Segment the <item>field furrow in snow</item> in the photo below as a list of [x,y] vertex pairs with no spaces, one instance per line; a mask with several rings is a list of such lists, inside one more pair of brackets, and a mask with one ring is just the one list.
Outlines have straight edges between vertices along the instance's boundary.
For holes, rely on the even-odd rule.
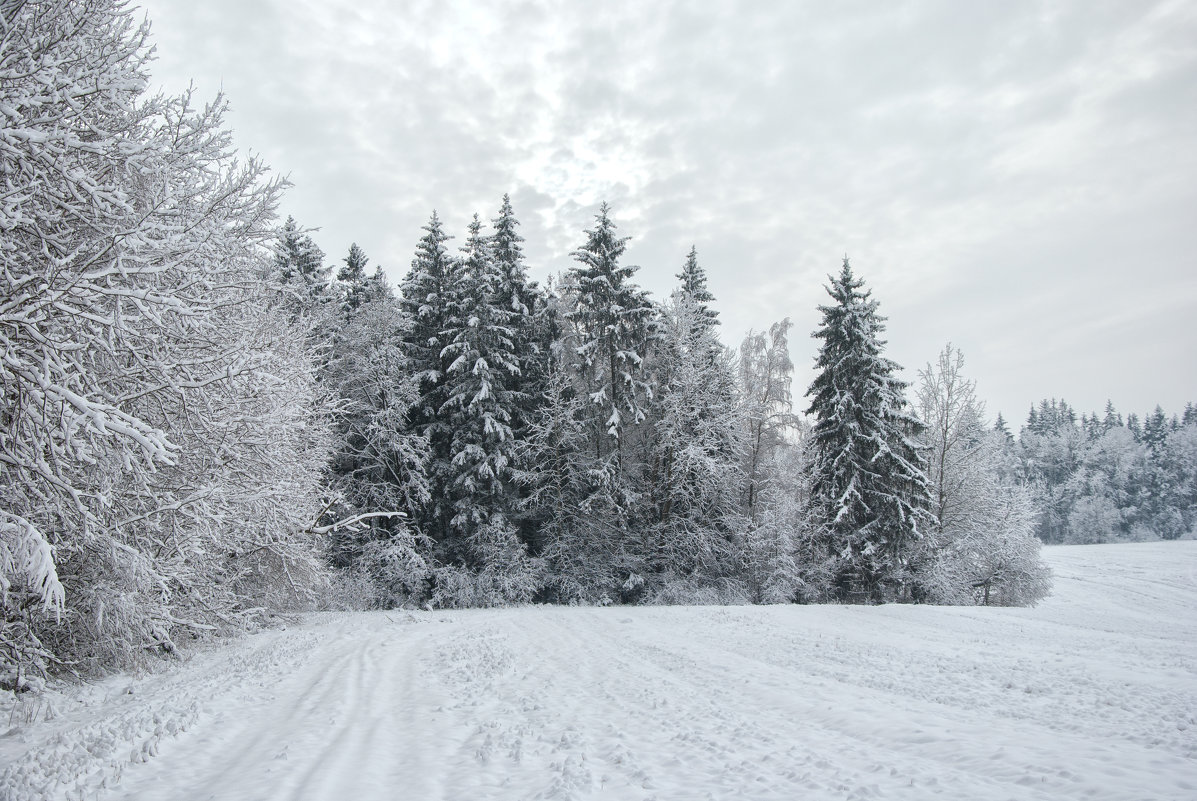
[[555,608],[323,616],[198,655],[171,673],[50,693],[54,716],[0,736],[0,797],[96,797],[112,799],[779,799],[806,798],[907,799],[1197,799],[1197,542],[1047,549],[1056,575],[1056,595],[1034,609],[913,607]]

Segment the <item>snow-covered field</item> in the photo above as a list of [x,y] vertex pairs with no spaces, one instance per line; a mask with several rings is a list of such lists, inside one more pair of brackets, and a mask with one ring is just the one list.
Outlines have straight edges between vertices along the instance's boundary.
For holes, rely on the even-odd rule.
[[0,711],[0,798],[219,799],[792,799],[835,798],[872,799],[1197,799],[1197,542],[1046,548],[1056,574],[1055,595],[1034,609],[886,607],[531,608],[458,612],[325,615],[207,650],[167,673],[57,690]]

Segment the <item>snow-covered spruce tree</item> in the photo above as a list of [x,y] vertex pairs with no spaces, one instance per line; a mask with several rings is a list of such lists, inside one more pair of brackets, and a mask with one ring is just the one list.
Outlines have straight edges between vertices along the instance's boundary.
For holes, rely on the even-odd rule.
[[56,658],[80,672],[110,666],[156,649],[170,650],[180,635],[242,625],[257,612],[304,602],[321,578],[311,526],[319,509],[317,489],[328,443],[304,337],[260,280],[279,184],[263,182],[263,166],[234,159],[221,120],[223,103],[194,109],[189,98],[146,97],[147,29],[118,1],[7,4],[0,15],[0,82],[4,111],[0,124],[6,202],[0,210],[2,405],[0,436],[0,671],[15,684],[14,671],[43,669]]
[[695,336],[704,336],[711,332],[719,325],[718,314],[710,305],[715,299],[708,286],[705,271],[698,262],[696,246],[692,246],[682,270],[677,276],[680,283],[679,292],[694,305],[696,323],[693,327]]
[[638,600],[646,591],[644,579],[651,542],[642,520],[650,510],[639,502],[643,499],[642,470],[644,462],[637,450],[645,435],[644,421],[654,393],[645,364],[651,341],[657,334],[656,310],[646,292],[632,282],[637,267],[620,265],[619,258],[625,251],[627,239],[616,236],[608,205],[603,204],[585,244],[573,254],[578,263],[563,278],[560,290],[567,310],[564,316],[568,329],[564,338],[578,392],[586,401],[584,418],[591,452],[599,469],[615,478],[609,482],[594,482],[593,491],[604,496],[591,498],[591,508],[612,512],[611,516],[591,520],[598,537],[619,536],[618,544],[606,550],[603,571],[620,577],[617,585],[606,588],[610,595],[626,602]]
[[402,321],[398,303],[381,274],[366,280],[358,306],[349,302],[356,285],[350,283],[343,288],[345,321],[335,332],[323,374],[324,384],[337,396],[337,449],[331,468],[334,490],[340,494],[342,508],[329,510],[348,520],[371,514],[357,525],[337,528],[327,536],[331,563],[342,571],[343,587],[356,587],[359,597],[345,600],[367,605],[390,607],[408,600],[422,600],[429,569],[424,547],[403,519],[388,513],[402,511],[410,515],[427,504],[429,493],[425,470],[428,457],[427,439],[409,428],[406,417],[417,398],[417,387],[401,342]]
[[492,220],[493,232],[487,240],[496,273],[493,306],[509,315],[506,324],[510,330],[514,350],[519,359],[520,373],[510,376],[509,388],[522,390],[526,395],[534,394],[534,385],[542,379],[548,355],[538,331],[537,318],[542,310],[544,300],[535,282],[529,281],[521,244],[525,240],[517,231],[518,224],[509,196],[504,194],[498,217]]
[[[448,492],[452,504],[451,533],[442,543],[439,555],[447,568],[438,572],[439,603],[443,605],[484,605],[529,600],[536,590],[534,570],[508,518],[515,498],[512,479],[515,445],[511,424],[520,394],[510,388],[509,380],[521,373],[510,324],[516,314],[498,303],[502,276],[476,214],[470,224],[461,259],[461,307],[457,325],[446,329],[446,400],[438,414],[451,433]],[[473,587],[464,599],[448,590],[446,571],[465,571],[455,577],[454,588]]]
[[1037,510],[1028,487],[1002,481],[1005,435],[986,426],[983,420],[983,405],[976,399],[974,382],[963,377],[963,355],[949,344],[933,364],[920,371],[917,393],[918,412],[926,427],[922,435],[928,450],[928,474],[934,522],[929,533],[918,580],[929,599],[943,603],[971,603],[1013,605],[1032,604],[1050,591],[1050,572],[1039,558],[1040,543],[1032,531]]
[[325,301],[331,298],[329,283],[332,269],[323,265],[325,254],[304,230],[289,216],[280,231],[275,245],[274,264],[274,278],[280,283],[292,288],[303,305],[310,305],[318,300]]
[[342,314],[349,315],[369,299],[371,290],[370,282],[372,279],[367,275],[366,270],[369,260],[363,249],[353,242],[343,264],[337,274],[338,287],[342,297]]
[[[528,279],[522,246],[523,238],[518,231],[519,222],[515,216],[509,196],[505,194],[497,217],[492,220],[492,233],[489,239],[491,254],[498,276],[493,305],[509,315],[506,325],[510,330],[513,351],[518,361],[519,373],[507,373],[505,380],[507,389],[515,393],[510,425],[515,440],[522,440],[528,435],[529,427],[544,400],[552,345],[559,333],[547,296],[536,284]],[[508,519],[519,528],[521,540],[532,545],[537,535],[519,509]],[[516,493],[522,493],[522,485],[516,484]]]
[[662,314],[662,332],[648,361],[659,393],[651,415],[651,432],[646,439],[648,489],[655,515],[646,522],[651,527],[652,547],[648,555],[648,566],[666,582],[705,587],[732,574],[733,539],[745,528],[739,500],[744,486],[743,457],[746,437],[732,363],[716,335],[717,315],[707,304],[714,300],[692,249],[678,287]]
[[882,355],[884,322],[862,280],[855,277],[846,258],[841,271],[826,288],[834,303],[819,307],[824,320],[813,336],[822,342],[816,362],[818,373],[807,393],[811,401],[808,413],[816,419],[810,441],[810,509],[829,569],[832,597],[839,600],[871,602],[910,598],[912,561],[918,556],[930,518],[928,491],[922,456],[914,438],[920,431],[920,423],[905,410],[904,383],[896,377],[898,365]]
[[596,218],[596,228],[587,232],[587,242],[572,254],[578,264],[570,269],[574,284],[573,305],[567,316],[573,327],[573,346],[579,371],[590,407],[589,416],[592,445],[598,458],[611,456],[621,471],[625,433],[645,418],[645,400],[652,397],[652,389],[645,379],[643,365],[649,342],[656,332],[655,310],[647,293],[631,281],[639,267],[619,265],[629,237],[617,237],[608,205],[603,203]]
[[400,284],[400,306],[404,323],[402,342],[410,367],[418,382],[418,396],[408,415],[410,429],[429,440],[428,474],[430,501],[413,519],[422,533],[441,543],[451,534],[450,521],[454,514],[450,488],[454,475],[450,464],[453,433],[440,412],[449,398],[446,375],[451,357],[444,351],[452,337],[446,333],[460,327],[462,269],[459,262],[447,249],[446,242],[451,238],[444,230],[435,210],[419,243],[410,270]]

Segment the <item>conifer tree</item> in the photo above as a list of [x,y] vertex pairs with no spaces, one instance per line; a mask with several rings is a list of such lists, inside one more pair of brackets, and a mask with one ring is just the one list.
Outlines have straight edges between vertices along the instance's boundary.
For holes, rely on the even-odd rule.
[[929,497],[922,456],[912,438],[922,427],[906,410],[905,383],[896,377],[900,366],[883,355],[883,320],[862,279],[854,277],[846,257],[840,274],[827,289],[834,303],[819,307],[824,321],[813,335],[822,342],[816,364],[819,372],[808,392],[811,402],[808,413],[815,417],[810,466],[812,512],[819,524],[825,553],[830,563],[833,594],[839,599],[880,601],[904,596],[909,580],[909,568],[917,555],[929,518]]
[[999,411],[992,430],[1002,435],[1003,442],[1008,446],[1013,445],[1014,441],[1013,435],[1010,431],[1007,423]]
[[1161,406],[1157,405],[1151,414],[1145,418],[1142,437],[1144,442],[1154,455],[1160,451],[1166,439],[1168,432],[1168,425],[1167,418]]
[[[490,251],[497,277],[493,306],[508,317],[505,325],[509,328],[513,351],[519,367],[518,372],[505,372],[506,388],[514,394],[510,425],[515,440],[523,440],[528,436],[531,423],[545,401],[550,352],[557,333],[546,297],[535,283],[528,279],[521,243],[525,240],[518,232],[519,223],[515,216],[509,196],[505,194],[497,217],[492,220],[492,234],[489,238]],[[513,520],[520,528],[521,538],[530,545],[536,538],[531,522],[518,513]],[[519,469],[535,470],[537,465],[515,465]],[[524,492],[524,484],[516,484],[516,494]]]
[[682,270],[677,276],[680,282],[680,291],[696,308],[696,334],[704,335],[719,325],[718,312],[709,306],[715,299],[707,285],[707,279],[705,271],[698,263],[696,246],[692,246]]
[[643,364],[650,338],[655,330],[654,308],[647,294],[631,280],[639,267],[619,265],[619,259],[625,251],[628,238],[616,236],[608,205],[603,202],[593,230],[587,231],[587,242],[572,254],[579,264],[571,269],[571,276],[576,284],[575,303],[569,315],[576,332],[575,353],[589,403],[592,442],[598,458],[613,454],[618,467],[622,465],[623,439],[628,426],[640,423],[645,417],[645,399],[651,397],[652,391],[644,376]]
[[337,278],[341,285],[343,296],[342,309],[347,314],[355,310],[368,300],[370,292],[370,278],[365,271],[369,260],[365,253],[355,242],[350,247],[349,252],[344,260],[344,266],[337,272]]
[[514,445],[511,423],[518,394],[509,388],[511,380],[521,374],[509,324],[516,313],[496,304],[502,279],[486,239],[481,232],[481,222],[476,214],[470,224],[461,262],[461,312],[455,326],[445,329],[449,343],[443,351],[449,362],[446,371],[446,400],[439,413],[451,433],[450,460],[453,513],[450,524],[456,534],[467,543],[488,523],[504,520],[508,509]]
[[1112,429],[1118,427],[1122,427],[1123,423],[1121,415],[1117,413],[1112,401],[1108,400],[1105,408],[1105,412],[1102,424],[1103,431],[1107,432]]
[[714,313],[707,304],[713,300],[692,248],[678,288],[663,312],[663,330],[652,359],[659,391],[649,438],[650,490],[655,512],[656,545],[653,556],[658,569],[709,580],[729,573],[730,535],[743,529],[739,500],[744,483],[742,459],[746,436],[732,366],[714,331]]
[[497,273],[494,305],[512,315],[511,325],[521,340],[530,337],[528,328],[537,310],[539,295],[535,283],[528,280],[523,251],[520,243],[525,240],[516,230],[519,223],[514,214],[509,195],[504,194],[498,217],[492,220],[493,232],[489,239],[490,251]]
[[277,278],[281,283],[300,287],[311,297],[323,296],[327,287],[331,269],[322,265],[325,255],[306,232],[300,229],[294,218],[289,216],[279,234],[279,238],[275,249],[275,270]]
[[418,396],[407,417],[412,431],[427,438],[430,450],[428,476],[431,500],[418,519],[423,532],[439,541],[449,535],[449,521],[453,514],[449,488],[452,481],[451,456],[452,430],[440,412],[448,399],[446,374],[450,361],[445,349],[452,339],[448,332],[460,327],[461,287],[461,270],[458,260],[447,251],[446,243],[451,237],[443,229],[441,221],[434,210],[419,244],[410,269],[402,281],[400,306],[406,328],[402,337],[404,351],[418,384]]

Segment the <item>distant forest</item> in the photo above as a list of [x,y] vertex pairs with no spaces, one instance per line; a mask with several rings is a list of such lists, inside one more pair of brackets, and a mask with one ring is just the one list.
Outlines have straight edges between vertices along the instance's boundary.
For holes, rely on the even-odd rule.
[[783,319],[727,349],[699,253],[678,253],[676,290],[658,300],[639,288],[612,210],[604,204],[578,242],[572,267],[541,286],[530,280],[516,211],[505,196],[486,223],[478,215],[455,243],[434,211],[399,287],[392,287],[356,244],[333,265],[302,225],[276,216],[286,186],[232,151],[221,98],[209,105],[148,93],[148,30],[118,1],[27,3],[2,11],[0,131],[5,192],[0,208],[0,377],[0,683],[22,689],[50,671],[89,673],[175,650],[190,638],[252,627],[280,612],[318,608],[460,607],[526,603],[1032,603],[1049,593],[1051,576],[1039,559],[1039,543],[1179,537],[1192,530],[1197,502],[1197,423],[1191,403],[1180,418],[1075,415],[1062,401],[1041,403],[1015,440],[1002,420],[988,422],[960,353],[949,345],[907,387],[886,355],[878,302],[846,259],[829,281],[811,351],[819,372],[796,411],[791,394],[791,324]]

